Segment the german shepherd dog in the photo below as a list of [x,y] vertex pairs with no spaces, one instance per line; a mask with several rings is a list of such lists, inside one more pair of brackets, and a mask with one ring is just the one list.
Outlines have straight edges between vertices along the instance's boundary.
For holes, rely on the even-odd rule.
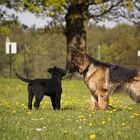
[[71,52],[72,56],[71,60],[71,64],[75,65],[74,66],[73,68],[71,67],[67,68],[70,69],[67,71],[71,72],[75,72],[77,69],[80,74],[83,74],[84,79],[85,83],[89,89],[91,93],[91,105],[92,109],[96,109],[98,108],[102,110],[106,110],[108,108],[109,104],[109,96],[117,89],[121,87],[129,89],[129,95],[135,102],[140,103],[140,71],[139,71],[135,69],[130,69],[117,65],[110,64],[101,62],[92,57],[85,53],[75,48],[72,48]]
[[51,68],[49,68],[48,71],[52,76],[52,78],[50,79],[38,79],[30,80],[32,79],[27,79],[21,76],[17,73],[16,74],[17,78],[18,78],[23,81],[27,83],[28,83],[28,109],[32,109],[32,102],[34,95],[35,97],[34,107],[37,109],[39,109],[40,103],[42,100],[44,95],[50,96],[51,102],[52,102],[52,106],[54,110],[56,109],[60,109],[60,103],[62,91],[62,86],[61,81],[63,76],[65,76],[66,72],[63,70],[59,68],[55,67]]

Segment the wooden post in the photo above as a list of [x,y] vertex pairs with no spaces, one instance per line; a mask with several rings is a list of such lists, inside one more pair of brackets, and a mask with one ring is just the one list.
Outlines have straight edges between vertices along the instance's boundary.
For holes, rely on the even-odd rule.
[[99,43],[98,48],[98,60],[101,60],[101,48]]
[[12,76],[12,48],[10,47],[12,47],[10,43],[9,47],[9,51],[10,63],[10,68],[9,77],[11,80]]

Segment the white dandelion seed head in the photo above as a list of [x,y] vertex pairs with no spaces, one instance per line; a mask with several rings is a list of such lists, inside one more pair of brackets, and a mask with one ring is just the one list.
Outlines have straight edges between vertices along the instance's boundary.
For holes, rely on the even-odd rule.
[[43,130],[42,128],[36,128],[36,131],[40,131],[39,132]]

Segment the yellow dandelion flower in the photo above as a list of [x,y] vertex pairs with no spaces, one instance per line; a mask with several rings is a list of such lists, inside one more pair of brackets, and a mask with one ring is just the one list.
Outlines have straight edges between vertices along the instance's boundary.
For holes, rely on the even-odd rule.
[[112,104],[114,102],[112,98],[110,97],[109,99],[109,103]]
[[15,103],[16,106],[19,106],[19,102],[17,100]]
[[119,135],[122,135],[122,132],[118,131],[117,134],[117,135],[121,136]]
[[108,112],[111,114],[114,112],[112,110]]
[[86,117],[85,119],[84,117],[83,122],[87,121]]
[[113,109],[113,112],[116,112],[116,109]]
[[140,114],[138,113],[134,113],[135,116],[139,116]]
[[118,106],[122,108],[122,105],[121,104]]
[[93,133],[89,135],[89,139],[93,140],[94,139],[96,138],[96,134]]
[[108,121],[111,121],[110,117],[109,119],[108,117]]
[[64,134],[67,134],[68,132],[68,130],[66,129],[64,129]]
[[122,108],[127,109],[128,109],[128,106],[125,106]]
[[16,112],[15,108],[12,112],[12,113],[16,113]]
[[30,115],[31,113],[31,111],[28,111],[27,114]]
[[81,115],[77,117],[81,118],[85,118],[85,116],[83,115]]
[[93,125],[90,121],[89,126],[93,126]]
[[9,102],[7,100],[3,100],[2,103],[3,106],[7,108],[11,107],[9,106]]
[[130,110],[134,109],[132,107],[128,107],[129,111]]
[[120,125],[124,126],[127,124],[123,123]]
[[21,104],[24,108],[25,104],[24,103]]
[[102,120],[101,124],[105,124],[107,122],[103,121]]
[[136,116],[131,115],[130,118],[134,118]]

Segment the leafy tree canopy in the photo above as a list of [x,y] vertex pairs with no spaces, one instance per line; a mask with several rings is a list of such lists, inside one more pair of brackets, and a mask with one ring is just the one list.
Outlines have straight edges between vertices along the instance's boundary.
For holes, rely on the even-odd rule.
[[[15,9],[16,11],[20,11],[22,12],[26,10],[41,16],[48,16],[55,20],[52,20],[55,25],[59,23],[59,24],[65,21],[65,15],[72,10],[73,14],[70,18],[77,18],[82,15],[86,18],[84,19],[89,19],[93,18],[95,22],[101,21],[106,19],[118,21],[119,20],[126,19],[136,24],[140,24],[140,1],[138,0],[89,0],[1,0],[0,3],[0,18],[3,19],[7,15],[6,10],[1,7],[4,6],[10,9]],[[80,12],[78,13],[76,10],[79,6],[82,7]]]

